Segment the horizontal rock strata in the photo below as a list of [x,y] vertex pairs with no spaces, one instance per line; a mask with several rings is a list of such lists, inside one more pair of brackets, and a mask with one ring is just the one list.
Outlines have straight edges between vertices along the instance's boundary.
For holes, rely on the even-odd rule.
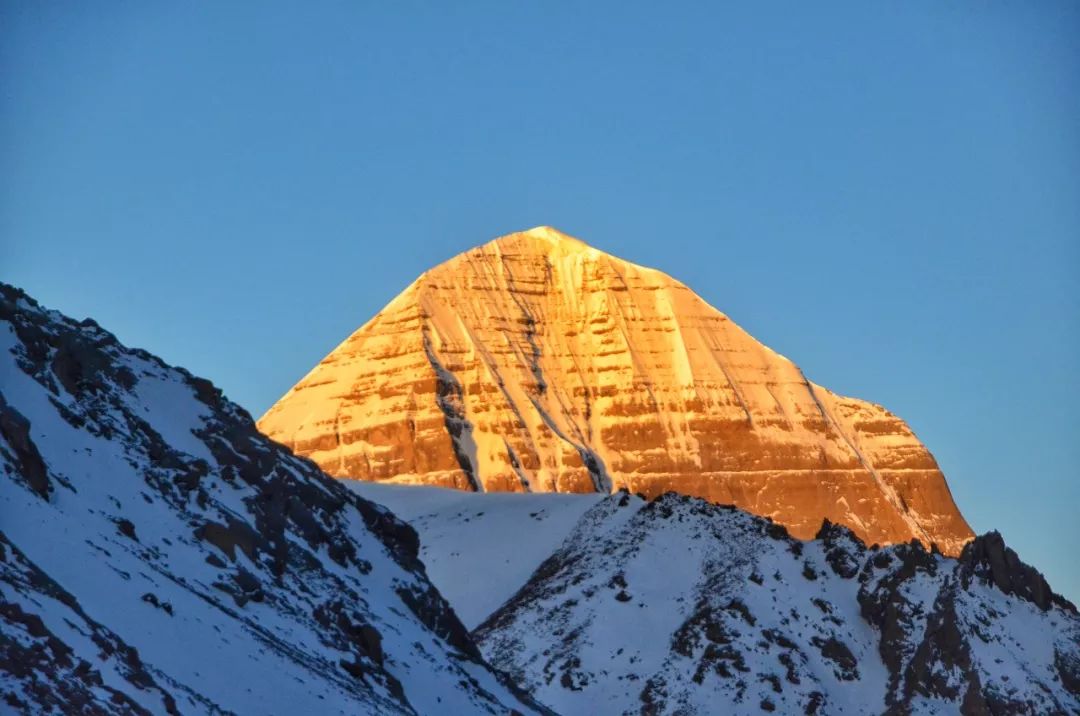
[[879,405],[837,395],[809,381],[798,366],[760,343],[684,285],[662,273],[617,259],[547,226],[498,238],[428,271],[324,359],[261,418],[259,429],[338,477],[440,485],[475,490],[587,492],[625,488],[652,498],[669,490],[737,506],[785,524],[796,537],[812,537],[824,519],[847,526],[870,544],[919,540],[956,555],[973,534],[956,507],[934,458],[903,421]]

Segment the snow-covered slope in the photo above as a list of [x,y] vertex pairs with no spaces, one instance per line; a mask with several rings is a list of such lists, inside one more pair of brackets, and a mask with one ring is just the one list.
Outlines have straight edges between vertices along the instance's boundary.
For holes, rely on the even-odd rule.
[[547,226],[499,237],[429,270],[321,361],[259,420],[260,430],[339,477],[447,486],[479,491],[608,492],[621,487],[653,497],[669,490],[739,506],[787,525],[797,536],[812,537],[824,517],[850,527],[869,543],[907,542],[913,537],[955,555],[973,535],[957,508],[934,458],[902,420],[877,404],[840,396],[810,382],[797,365],[763,345],[673,277],[611,256]]
[[16,289],[0,284],[0,712],[78,713],[401,714],[543,712],[484,662],[467,632],[424,573],[414,530],[259,434],[247,413],[225,400],[212,385],[141,351],[126,348],[91,321],[79,323],[45,310]]
[[869,550],[845,528],[825,523],[814,541],[793,540],[783,527],[739,510],[671,493],[649,502],[625,493],[607,497],[575,496],[545,505],[547,523],[521,518],[542,496],[494,496],[372,484],[361,487],[363,495],[409,514],[419,532],[428,564],[453,563],[454,568],[432,576],[456,608],[473,584],[492,584],[507,592],[503,556],[511,557],[518,545],[564,538],[562,543],[501,607],[472,632],[487,660],[508,672],[560,714],[869,713],[1080,714],[1080,619],[1072,605],[1053,594],[1039,573],[1021,563],[995,532],[976,538],[957,560],[924,550],[918,542]]
[[597,494],[561,494],[473,493],[437,487],[404,486],[360,481],[342,481],[363,496],[388,508],[422,534],[420,556],[432,581],[451,604],[467,628],[474,628],[508,599],[524,584],[539,565],[559,547],[584,513],[604,498]]

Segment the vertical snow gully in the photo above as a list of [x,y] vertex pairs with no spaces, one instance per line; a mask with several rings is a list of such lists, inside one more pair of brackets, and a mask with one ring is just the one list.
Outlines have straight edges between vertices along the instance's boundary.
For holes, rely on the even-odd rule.
[[461,385],[453,374],[443,366],[435,354],[428,331],[424,329],[423,344],[426,356],[436,374],[436,402],[444,417],[444,424],[451,438],[452,447],[458,463],[474,491],[483,493],[484,487],[479,475],[475,442],[472,435],[473,426],[465,414],[464,393]]

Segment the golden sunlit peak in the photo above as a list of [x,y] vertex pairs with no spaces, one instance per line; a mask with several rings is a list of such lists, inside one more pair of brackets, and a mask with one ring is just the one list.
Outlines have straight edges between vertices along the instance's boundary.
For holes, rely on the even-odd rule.
[[555,243],[566,243],[579,246],[587,246],[583,241],[562,232],[552,226],[542,225],[520,232],[521,235],[543,239]]
[[511,233],[494,239],[493,244],[501,250],[506,250],[513,246],[516,251],[524,250],[530,253],[537,252],[544,254],[570,255],[596,251],[586,243],[551,226],[544,225],[517,232]]
[[573,238],[551,226],[547,225],[541,225],[526,230],[520,233],[529,235],[554,239],[558,239]]
[[868,543],[934,541],[945,554],[957,555],[971,535],[932,456],[904,422],[871,403],[840,397],[810,383],[796,365],[767,348],[674,278],[609,255],[551,227],[542,226],[501,236],[433,267],[331,353],[260,419],[260,430],[339,476],[486,491],[609,492],[620,487],[654,497],[671,489],[770,516],[799,538],[813,538],[825,518],[848,527]]

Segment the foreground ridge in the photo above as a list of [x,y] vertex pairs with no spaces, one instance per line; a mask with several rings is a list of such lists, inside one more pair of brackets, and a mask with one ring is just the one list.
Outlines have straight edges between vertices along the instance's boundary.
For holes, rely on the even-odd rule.
[[933,457],[904,422],[880,406],[837,395],[809,381],[795,364],[764,346],[682,284],[660,272],[623,261],[547,226],[504,236],[466,252],[425,273],[318,364],[259,420],[260,430],[338,477],[436,485],[479,491],[608,492],[621,487],[653,497],[670,490],[732,504],[783,523],[798,537],[811,537],[824,518],[847,526],[869,543],[922,542],[955,556],[972,536]]
[[[811,714],[1080,714],[1080,619],[1074,606],[1051,590],[1040,573],[1023,563],[995,532],[977,537],[954,559],[926,550],[919,542],[869,549],[844,527],[825,522],[811,541],[793,539],[782,526],[739,510],[672,493],[647,501],[626,493],[608,496],[564,495],[505,496],[463,494],[456,500],[445,490],[356,483],[355,490],[408,516],[421,535],[422,554],[441,593],[464,612],[485,657],[561,713],[650,714],[758,713]],[[532,574],[512,586],[503,579],[516,569],[524,545],[554,543],[545,560],[532,559]],[[479,620],[467,608],[474,604],[495,605]]]
[[1080,622],[1074,606],[1052,593],[1039,573],[1021,563],[995,532],[974,539],[956,560],[926,551],[919,542],[868,551],[847,529],[824,523],[815,541],[792,540],[782,527],[739,511],[670,493],[646,504],[627,495],[611,497],[588,512],[558,552],[542,564],[527,584],[474,632],[486,656],[559,711],[582,714],[586,705],[606,713],[659,713],[760,712],[823,714],[995,713],[1076,713],[1080,708]]
[[417,533],[384,509],[365,500],[258,433],[250,417],[208,383],[139,350],[128,349],[90,320],[79,323],[44,309],[18,290],[0,283],[0,640],[0,711],[42,714],[337,713],[393,714],[547,712],[487,665],[456,615],[428,579],[418,558]]

